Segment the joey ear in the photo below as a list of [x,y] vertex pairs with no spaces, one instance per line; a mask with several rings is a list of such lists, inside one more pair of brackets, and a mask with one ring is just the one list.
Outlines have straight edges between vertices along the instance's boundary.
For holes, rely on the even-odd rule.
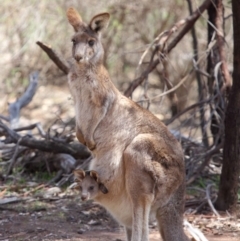
[[104,184],[100,183],[99,186],[99,188],[103,194],[107,194],[108,193],[108,189],[106,188]]
[[73,8],[69,8],[67,11],[67,17],[69,22],[73,27],[76,33],[83,25],[83,22],[81,17],[77,11]]
[[73,173],[74,175],[74,179],[78,182],[80,182],[84,179],[85,175],[86,175],[84,170],[80,169],[76,169],[76,171],[75,169]]
[[94,179],[97,183],[99,180],[98,173],[95,171],[91,170],[90,173],[90,175],[93,179],[94,177]]
[[106,28],[107,28],[109,22],[110,14],[106,12],[107,13],[101,13],[97,15],[92,18],[89,25],[92,30],[96,32],[99,32]]

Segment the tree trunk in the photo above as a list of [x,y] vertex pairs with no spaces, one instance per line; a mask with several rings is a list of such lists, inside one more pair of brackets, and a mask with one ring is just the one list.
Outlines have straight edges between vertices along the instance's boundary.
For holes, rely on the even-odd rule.
[[238,183],[240,172],[240,44],[239,46],[240,40],[240,0],[232,0],[233,22],[233,33],[234,49],[233,53],[234,57],[233,84],[229,97],[229,101],[226,113],[225,124],[225,139],[223,155],[223,161],[222,172],[220,178],[220,182],[218,196],[216,203],[216,208],[223,210],[229,210],[232,214],[236,213],[237,209],[238,189]]
[[[216,145],[221,143],[224,134],[223,131],[223,127],[225,107],[225,98],[224,94],[219,97],[219,92],[223,85],[223,77],[219,69],[215,74],[216,66],[221,62],[220,53],[220,47],[216,41],[210,52],[208,56],[207,67],[207,73],[211,74],[208,80],[208,84],[209,94],[212,96],[217,96],[217,98],[214,98],[213,102],[210,106],[211,114],[211,125],[210,127],[214,142]],[[212,2],[208,10],[208,22],[209,20],[208,29],[208,44],[217,39],[216,33],[216,29],[220,30],[217,26],[217,21],[223,22],[223,20],[219,20],[218,18],[223,15],[223,7],[218,8],[219,5],[222,6],[222,0],[216,0]],[[216,11],[222,11],[221,14]]]

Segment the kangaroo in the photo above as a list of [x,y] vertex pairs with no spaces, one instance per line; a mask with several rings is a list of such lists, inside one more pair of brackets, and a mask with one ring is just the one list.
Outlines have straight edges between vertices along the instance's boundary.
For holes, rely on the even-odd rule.
[[88,201],[86,200],[96,199],[99,195],[108,193],[108,190],[103,183],[99,180],[98,173],[95,171],[85,171],[81,169],[78,169],[74,171],[74,173],[75,179],[77,184],[75,188],[80,190],[81,194],[81,197],[82,201]]
[[121,94],[113,84],[107,71],[103,64],[104,51],[101,41],[101,33],[107,27],[110,17],[109,13],[101,13],[93,17],[87,25],[75,9],[69,8],[67,12],[67,17],[75,32],[72,38],[72,54],[74,60],[68,75],[68,80],[70,91],[73,97],[76,115],[76,135],[79,141],[92,151],[93,158],[90,164],[90,169],[96,171],[109,192],[96,197],[97,202],[106,208],[118,222],[124,225],[128,241],[148,241],[148,222],[150,213],[156,216],[160,233],[164,241],[188,241],[182,227],[184,207],[185,175],[184,156],[180,145],[164,124],[150,112]]

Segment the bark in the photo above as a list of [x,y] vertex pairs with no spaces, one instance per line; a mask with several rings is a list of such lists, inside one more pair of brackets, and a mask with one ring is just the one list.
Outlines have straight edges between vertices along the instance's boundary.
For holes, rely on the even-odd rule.
[[[214,100],[210,106],[212,119],[211,117],[211,124],[210,128],[212,133],[215,144],[219,144],[222,140],[223,134],[223,124],[225,108],[225,101],[224,97],[220,91],[223,86],[223,77],[221,74],[220,69],[221,68],[217,69],[217,65],[221,62],[220,53],[220,47],[217,41],[216,42],[210,51],[208,56],[207,71],[210,75],[209,74],[208,82],[209,94],[212,96],[218,96]],[[217,39],[216,29],[221,32],[223,22],[219,18],[223,17],[223,7],[219,8],[216,6],[222,6],[222,0],[216,0],[212,2],[208,10],[209,23],[208,26],[208,44]],[[218,11],[222,11],[219,14]]]
[[232,214],[236,213],[237,209],[238,189],[238,183],[240,172],[240,44],[239,46],[240,40],[240,0],[232,0],[233,22],[233,33],[234,49],[233,53],[234,57],[233,84],[231,91],[230,90],[229,102],[226,113],[225,126],[225,139],[223,157],[223,161],[222,172],[220,178],[220,182],[218,196],[216,203],[216,207],[221,210],[229,210]]

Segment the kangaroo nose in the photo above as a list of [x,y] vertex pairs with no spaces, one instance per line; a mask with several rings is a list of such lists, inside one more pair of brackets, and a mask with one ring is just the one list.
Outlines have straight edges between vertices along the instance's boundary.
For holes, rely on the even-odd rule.
[[87,195],[82,195],[81,197],[82,201],[85,201],[87,199]]
[[80,55],[75,55],[74,57],[77,62],[78,62],[84,58]]

